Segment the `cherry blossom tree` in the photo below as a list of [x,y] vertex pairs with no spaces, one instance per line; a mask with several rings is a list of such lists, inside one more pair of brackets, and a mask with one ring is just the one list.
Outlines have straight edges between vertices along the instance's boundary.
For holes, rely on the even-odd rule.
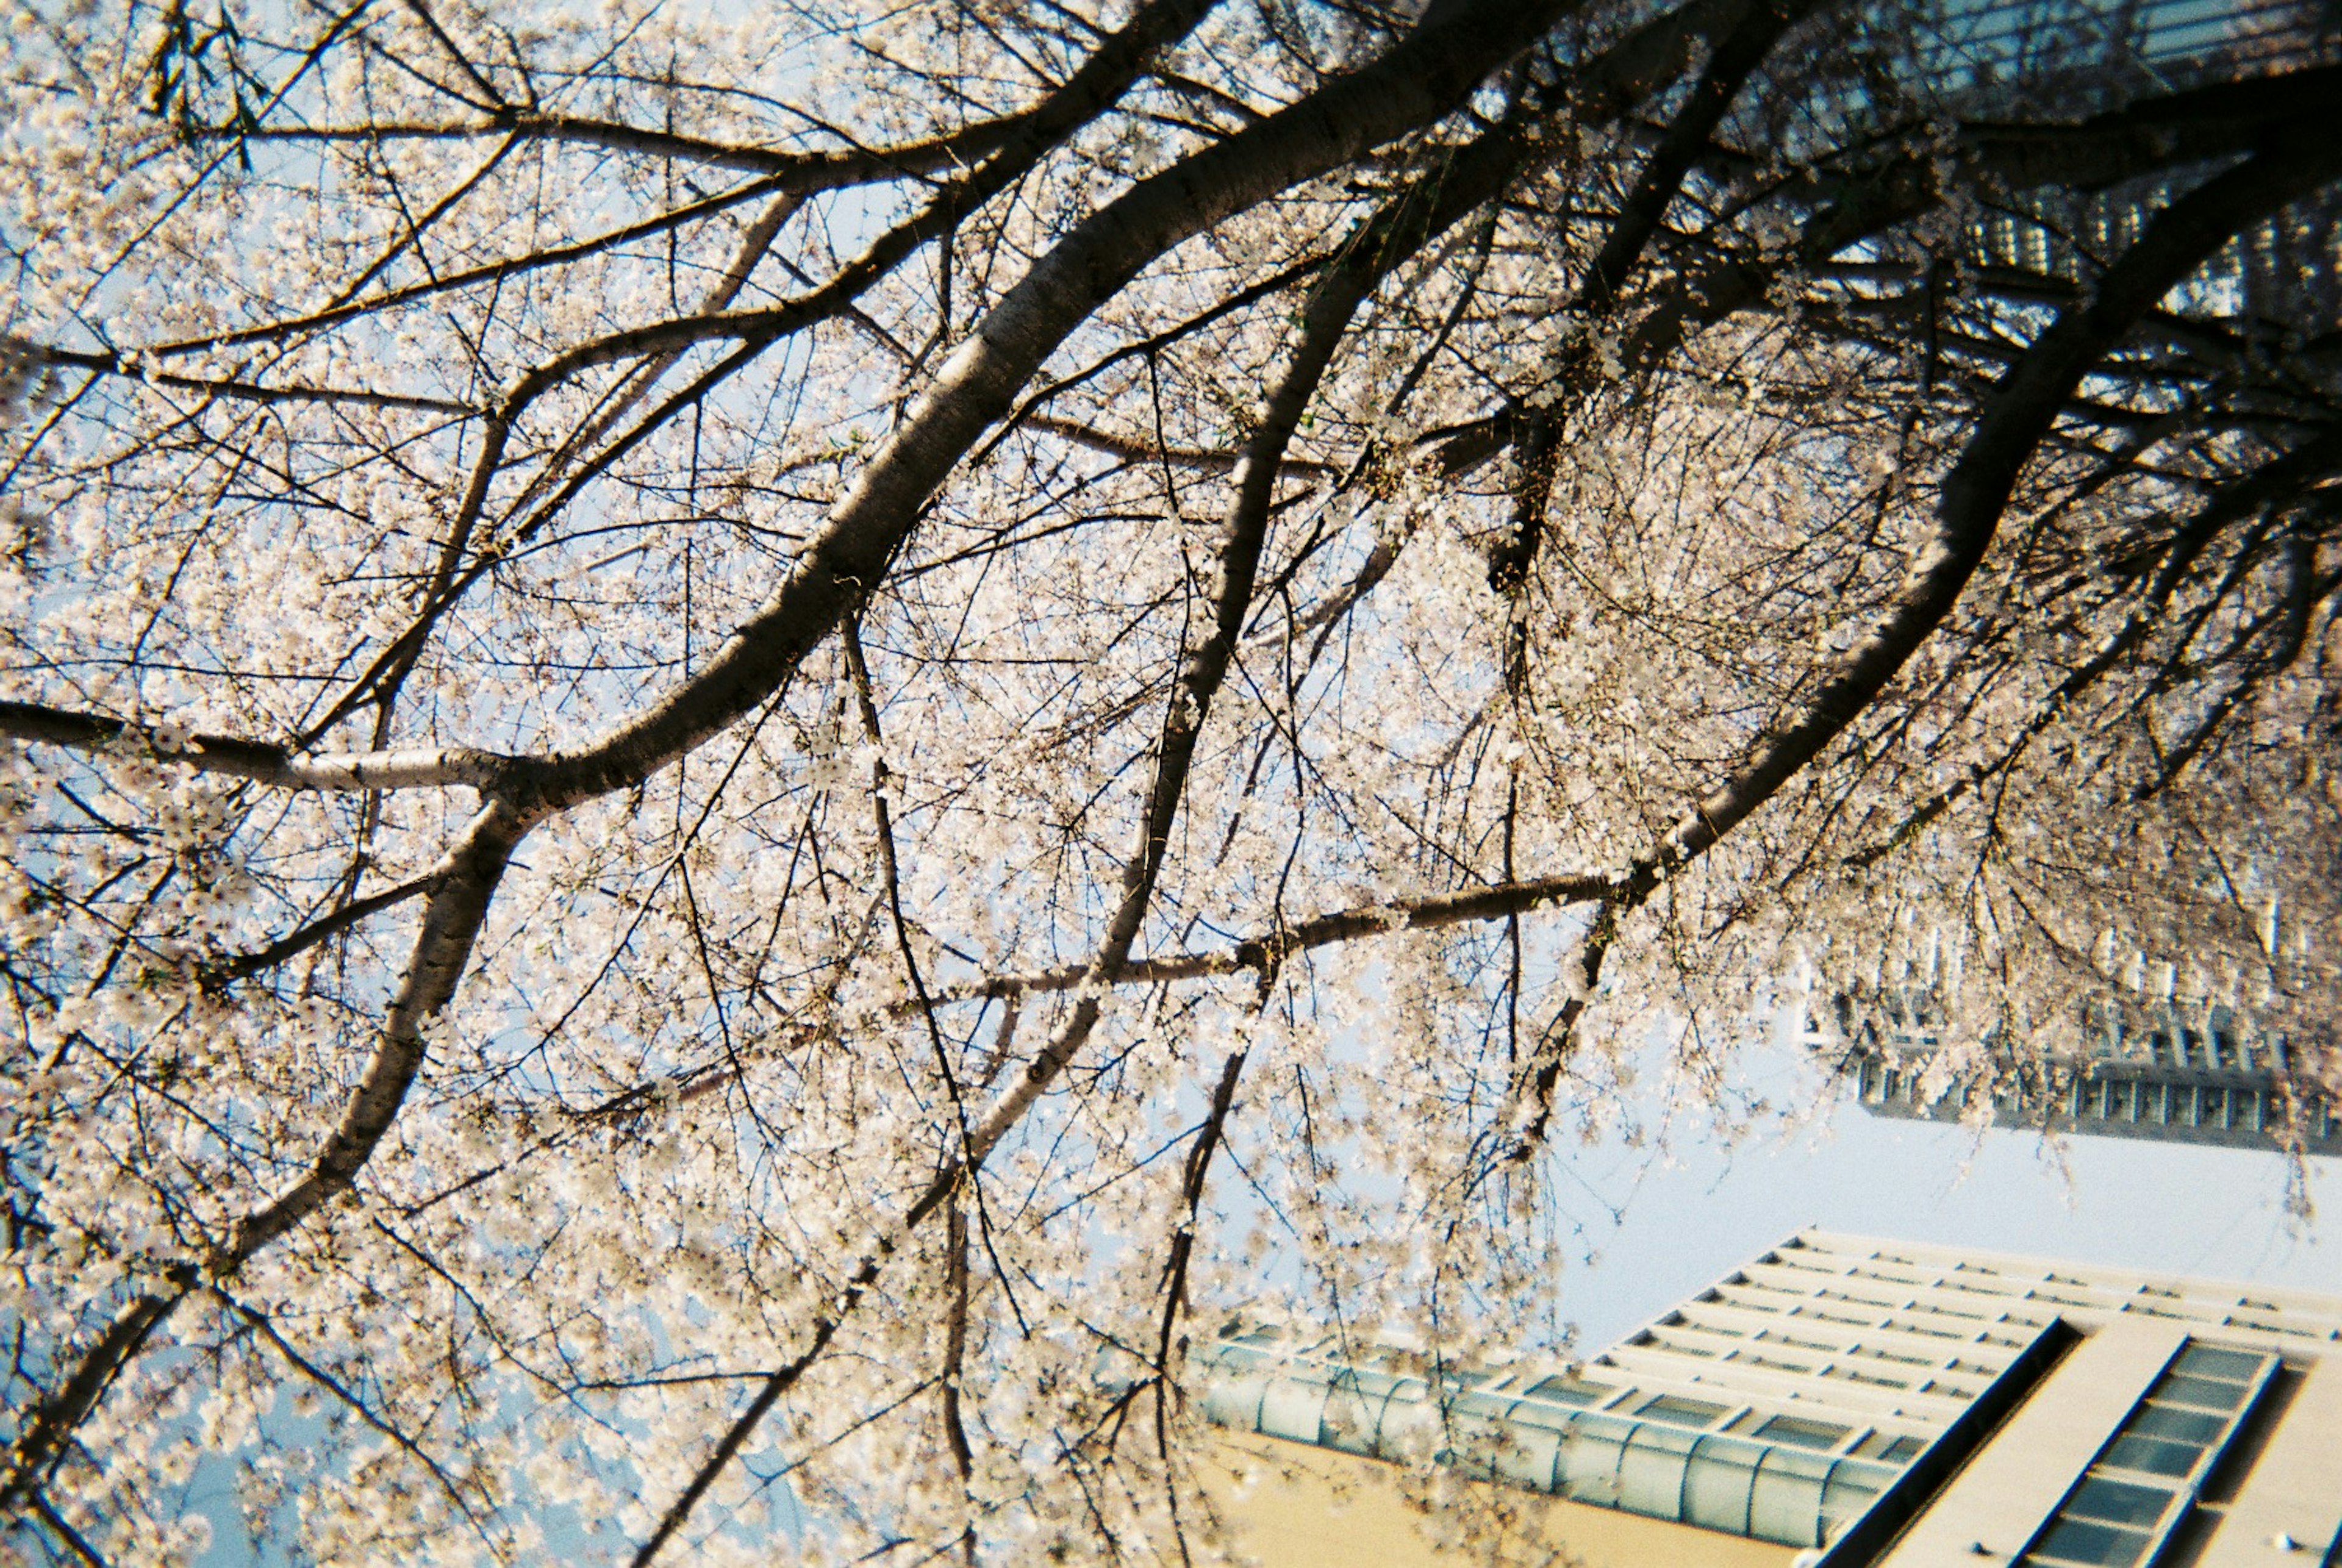
[[2151,962],[2297,1040],[2307,1093],[2336,993],[2342,473],[2332,40],[2285,12],[2174,54],[2114,23],[1993,44],[1972,7],[1797,0],[1165,0],[736,7],[42,3],[11,18],[0,194],[6,262],[2,866],[8,1549],[30,1560],[184,1561],[232,1494],[248,1533],[306,1561],[538,1560],[554,1542],[636,1560],[1054,1558],[1201,1561],[1226,1545],[1186,1471],[1196,1436],[1182,1353],[1201,1316],[1262,1289],[1459,1345],[1551,1306],[1566,1129],[1602,1126],[1655,1037],[1686,1094],[1719,1102],[1767,998],[1794,974],[1858,991],[1935,955],[1958,1019],[2055,1044],[2077,994]]

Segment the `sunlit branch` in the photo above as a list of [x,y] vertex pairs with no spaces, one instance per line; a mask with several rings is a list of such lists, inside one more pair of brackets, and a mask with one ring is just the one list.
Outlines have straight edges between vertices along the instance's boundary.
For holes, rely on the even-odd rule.
[[934,174],[986,155],[1030,120],[1030,111],[978,123],[949,134],[891,147],[793,151],[739,145],[579,115],[513,109],[467,124],[401,121],[344,126],[264,126],[255,130],[210,127],[204,135],[251,141],[370,145],[394,141],[472,140],[513,135],[530,140],[566,143],[708,167],[726,168],[788,180],[791,188],[809,193]]
[[1742,767],[1705,798],[1668,834],[1643,874],[1655,885],[1662,869],[1704,852],[1771,797],[1852,722],[1950,612],[1997,531],[2008,495],[2072,390],[2096,362],[2167,293],[2244,227],[2342,173],[2342,146],[2313,139],[2297,127],[2285,127],[2250,161],[2211,179],[2155,215],[2138,242],[2108,269],[2092,300],[2063,313],[1999,385],[1941,489],[1936,528],[1911,554],[1908,574],[1890,609],[1842,659],[1793,720],[1777,728]]
[[271,404],[301,404],[370,407],[472,417],[483,410],[457,400],[362,388],[269,385],[229,377],[216,378],[159,370],[148,357],[79,351],[33,345],[11,345],[0,349],[0,357],[16,354],[43,365],[88,370],[105,376],[135,380],[150,385],[235,401]]
[[425,876],[350,902],[327,915],[316,919],[261,949],[207,966],[207,977],[217,983],[227,983],[246,978],[281,965],[383,911],[428,891],[433,880]]
[[[947,234],[967,215],[1014,184],[1065,137],[1125,90],[1150,55],[1193,30],[1211,0],[1154,0],[1030,114],[989,161],[951,184],[918,213],[884,233],[853,263],[805,295],[768,309],[736,312],[723,307],[606,335],[560,353],[521,377],[486,422],[465,496],[446,535],[450,553],[469,543],[515,423],[539,397],[581,371],[634,357],[671,355],[706,341],[733,341],[743,346],[730,363],[742,363],[793,333],[837,315],[924,244]],[[565,805],[633,783],[692,748],[762,699],[749,686],[775,690],[795,662],[820,642],[876,579],[919,505],[996,413],[973,385],[954,385],[953,367],[970,358],[982,333],[948,364],[922,404],[930,424],[949,423],[922,440],[914,429],[899,433],[887,450],[916,491],[916,499],[867,478],[856,488],[868,519],[853,518],[856,497],[850,496],[825,535],[838,561],[824,561],[820,541],[793,581],[814,604],[792,605],[786,587],[763,615],[740,629],[701,681],[698,701],[679,692],[653,710],[654,715],[705,708],[723,715],[649,744],[613,737],[600,751],[647,752],[613,768],[586,767],[593,778],[538,786],[547,804]],[[387,651],[311,731],[321,734],[365,703],[408,653]],[[989,319],[996,327],[1036,282],[1030,277]],[[785,623],[799,623],[813,634],[803,641],[772,635]],[[1060,337],[1104,295],[1084,303],[1055,330]],[[756,674],[745,684],[734,665],[753,664]],[[965,430],[955,427],[964,407],[976,422]],[[740,660],[749,644],[765,657]],[[579,773],[577,759],[555,773]],[[629,728],[640,735],[650,718]]]
[[950,358],[902,427],[863,471],[778,591],[690,680],[628,723],[579,751],[552,760],[531,779],[535,797],[557,805],[627,785],[694,747],[759,703],[877,582],[930,494],[1067,333],[1155,257],[1190,235],[1400,132],[1467,88],[1491,36],[1505,53],[1532,37],[1539,17],[1522,11],[1498,27],[1468,8],[1461,15],[1288,109],[1141,183],[1083,224],[1034,266]]
[[493,788],[505,777],[514,759],[496,754],[465,748],[415,749],[373,753],[307,754],[285,747],[234,737],[197,733],[175,736],[163,727],[25,703],[0,701],[0,734],[97,755],[123,752],[188,767],[197,772],[244,778],[275,787],[302,791],[371,792],[446,787]]
[[[1235,498],[1220,549],[1218,594],[1211,633],[1186,657],[1165,719],[1140,830],[1092,968],[1111,974],[1126,962],[1149,908],[1203,724],[1233,661],[1249,607],[1277,474],[1285,449],[1359,305],[1391,267],[1496,192],[1517,164],[1520,150],[1508,135],[1486,138],[1365,230],[1344,265],[1328,273],[1304,310],[1299,341],[1234,474]],[[1087,1041],[1103,1011],[1095,991],[1081,994],[1048,1041],[962,1141],[962,1148],[888,1234],[876,1239],[834,1311],[817,1317],[806,1350],[771,1379],[725,1433],[636,1555],[638,1568],[656,1557],[772,1406],[823,1351],[905,1234],[925,1222],[1002,1143]],[[1470,4],[1456,6],[1364,71],[1320,90],[1319,99],[1361,91],[1395,96],[1405,85],[1453,98],[1496,60],[1526,43],[1543,18],[1498,18]],[[1312,111],[1308,101],[1190,160],[1203,165],[1234,151],[1225,179],[1239,191],[1264,172],[1296,177],[1244,143],[1248,139],[1308,141],[1340,127],[1353,145],[1319,154],[1330,158],[1381,140],[1369,102],[1345,117]],[[1047,277],[1052,295],[1073,282],[1050,267],[1083,237],[1079,230],[994,313],[1008,316],[1037,280]],[[987,388],[989,408],[1003,412],[1016,382]],[[1210,215],[1192,181],[1183,183],[1191,217]],[[1144,185],[1091,222],[1096,226],[1148,190]],[[1171,231],[1155,243],[1167,245],[1178,231],[1167,211],[1155,220]],[[969,424],[962,445],[981,427]]]

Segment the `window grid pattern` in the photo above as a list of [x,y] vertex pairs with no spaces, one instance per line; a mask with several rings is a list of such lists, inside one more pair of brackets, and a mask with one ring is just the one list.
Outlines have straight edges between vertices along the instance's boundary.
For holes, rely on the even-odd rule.
[[[2287,1131],[2283,1091],[2268,1084],[2202,1082],[2156,1075],[2150,1071],[2109,1064],[2070,1075],[2049,1086],[2031,1085],[1989,1093],[1996,1119],[2025,1126],[2048,1114],[2067,1131],[2275,1145]],[[1857,1097],[1867,1109],[1892,1115],[1931,1120],[1955,1119],[1967,1112],[1970,1094],[1987,1093],[1974,1086],[1953,1086],[1939,1096],[1929,1097],[1920,1070],[1866,1053],[1855,1059],[1853,1080]],[[2316,1101],[2303,1107],[2299,1133],[2312,1153],[2342,1149],[2342,1120],[2327,1102]]]
[[2147,1391],[2018,1559],[2019,1568],[2136,1568],[2149,1563],[2193,1506],[2200,1489],[2279,1363],[2273,1354],[2213,1347],[2189,1342]]
[[2264,59],[2306,64],[2331,56],[2326,41],[2309,15],[2276,0],[2237,0],[2213,6],[2185,0],[2136,0],[2124,5],[2076,8],[2048,0],[1948,0],[1934,8],[1923,37],[1923,60],[1938,90],[1990,97],[1995,83],[2097,76],[2112,81],[2188,83],[2204,72],[2248,73],[2270,68]]
[[[1206,1417],[1226,1426],[1388,1461],[1449,1463],[1578,1501],[1796,1545],[1827,1545],[1901,1478],[2019,1358],[2062,1322],[2083,1330],[2143,1315],[2243,1348],[2263,1380],[2281,1352],[2316,1350],[2342,1338],[2342,1303],[2305,1293],[2258,1290],[1807,1231],[1588,1362],[1499,1353],[1474,1365],[1443,1362],[1397,1340],[1366,1344],[1316,1329],[1240,1318],[1193,1355]],[[2145,1525],[2125,1514],[2199,1482],[2255,1393],[2224,1413],[2188,1406],[2197,1383],[2242,1385],[2174,1364],[2171,1381],[2144,1401],[2131,1439],[2196,1443],[2186,1475],[2145,1475],[2127,1460],[2160,1452],[2131,1443],[2075,1490],[2071,1523],[2131,1533],[2093,1538],[2120,1546],[2160,1540],[2185,1507],[2174,1502]],[[2096,1562],[2075,1554],[2082,1533],[2037,1542],[2042,1567]],[[2212,1436],[2180,1417],[2210,1413],[2226,1423]],[[2237,1352],[2191,1345],[2189,1365]]]
[[1790,1545],[1820,1546],[1860,1515],[1926,1447],[1925,1438],[1765,1409],[1718,1396],[1653,1391],[1640,1383],[1606,1381],[1604,1365],[1578,1373],[1420,1368],[1419,1360],[1392,1346],[1351,1347],[1262,1326],[1243,1329],[1196,1353],[1207,1374],[1202,1409],[1216,1423],[1374,1458],[1447,1463],[1576,1501]]
[[2039,1059],[1987,1038],[1983,1064],[1947,1084],[1928,1068],[1945,1044],[1934,1001],[1923,988],[1837,999],[1837,1035],[1808,1034],[1813,1048],[1838,1058],[1860,1104],[1877,1114],[1926,1120],[1954,1119],[1988,1104],[1995,1120],[2027,1126],[2047,1124],[2073,1132],[2257,1147],[2277,1147],[2297,1132],[2310,1152],[2342,1154],[2342,1117],[2336,1105],[2308,1092],[2291,1104],[2287,1084],[2297,1066],[2295,1046],[2283,1036],[2259,1031],[2227,1006],[2184,1004],[2166,999],[2102,997],[2080,1008],[2081,1039],[2076,1048]]
[[1348,1343],[1314,1329],[1242,1321],[1197,1354],[1206,1415],[1227,1426],[1379,1459],[1449,1463],[1575,1500],[1801,1546],[1825,1545],[1888,1488],[2056,1322],[2056,1311],[2027,1300],[1977,1296],[1944,1268],[1916,1268],[1865,1257],[1827,1257],[1796,1243],[1770,1253],[1585,1364],[1536,1358],[1466,1367],[1436,1364],[1402,1344]]
[[2129,1316],[2162,1320],[2221,1339],[2276,1351],[2320,1349],[2342,1340],[2342,1308],[2334,1297],[2263,1287],[2243,1290],[2222,1283],[2155,1276],[2054,1261],[2000,1256],[1847,1235],[1809,1229],[1767,1257],[1797,1269],[1837,1273],[1850,1284],[1877,1275],[1917,1281],[1932,1278],[1958,1288],[1933,1298],[1957,1307],[1960,1296],[2019,1314],[2061,1315],[2083,1330]]

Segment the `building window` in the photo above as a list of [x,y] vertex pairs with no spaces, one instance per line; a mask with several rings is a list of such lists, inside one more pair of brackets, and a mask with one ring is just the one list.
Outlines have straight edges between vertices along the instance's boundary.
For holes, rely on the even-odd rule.
[[1756,1428],[1753,1435],[1762,1440],[1820,1451],[1832,1449],[1847,1435],[1850,1429],[1846,1426],[1797,1416],[1774,1415]]
[[2018,1560],[2027,1568],[2132,1568],[2147,1563],[2193,1504],[2197,1490],[2277,1364],[2274,1356],[2188,1343],[2153,1383]]
[[1826,1369],[1822,1375],[1857,1383],[1907,1393],[1911,1386],[1908,1382],[1869,1373],[1839,1363]]
[[1632,1413],[1637,1417],[1694,1427],[1706,1427],[1727,1412],[1727,1406],[1672,1394],[1662,1394],[1644,1403]]
[[1813,1370],[1811,1363],[1790,1360],[1780,1356],[1762,1354],[1753,1352],[1744,1351],[1736,1353],[1732,1359],[1736,1362],[1799,1375],[1809,1375]]
[[1562,1375],[1546,1377],[1525,1392],[1527,1396],[1575,1406],[1584,1406],[1595,1403],[1612,1391],[1603,1384],[1577,1382]]

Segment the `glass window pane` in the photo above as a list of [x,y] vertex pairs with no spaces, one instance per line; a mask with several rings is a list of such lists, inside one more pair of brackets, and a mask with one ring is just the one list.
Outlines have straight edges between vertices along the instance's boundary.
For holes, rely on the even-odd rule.
[[1604,1425],[1584,1423],[1573,1428],[1563,1442],[1556,1473],[1559,1493],[1572,1499],[1615,1507],[1618,1498],[1617,1470],[1626,1434]]
[[2207,1446],[2214,1442],[2226,1425],[2225,1418],[2171,1406],[2159,1406],[2150,1403],[2136,1412],[2125,1425],[2126,1432]]
[[1596,1403],[1611,1390],[1600,1384],[1581,1383],[1557,1375],[1546,1377],[1526,1391],[1527,1396],[1556,1402],[1572,1406],[1584,1406]]
[[1350,1388],[1333,1388],[1321,1406],[1319,1430],[1316,1441],[1323,1445],[1357,1453],[1370,1453],[1383,1403],[1381,1397],[1363,1396]]
[[[1402,1461],[1415,1461],[1436,1449],[1445,1433],[1436,1406],[1426,1402],[1410,1402],[1395,1398],[1386,1406],[1375,1443],[1375,1453],[1382,1458]],[[1550,1473],[1537,1483],[1549,1488]]]
[[1826,1485],[1823,1510],[1827,1523],[1832,1525],[1862,1513],[1895,1473],[1874,1466],[1848,1461],[1836,1466]]
[[2095,1568],[2129,1568],[2140,1561],[2150,1538],[2144,1533],[2093,1523],[2062,1521],[2050,1528],[2039,1545],[2027,1554],[2026,1561],[2091,1565]]
[[1509,1431],[1493,1423],[1471,1421],[1449,1423],[1435,1435],[1435,1455],[1437,1463],[1456,1465],[1482,1479],[1494,1474],[1496,1458],[1513,1441]]
[[2202,1450],[2197,1446],[2127,1434],[2117,1438],[2108,1450],[2104,1463],[2159,1475],[2184,1476],[2192,1470]]
[[1757,1539],[1802,1547],[1819,1544],[1822,1521],[1822,1499],[1828,1462],[1813,1460],[1795,1450],[1770,1449],[1759,1468],[1752,1495],[1749,1533]]
[[1689,1452],[1700,1440],[1686,1432],[1657,1424],[1640,1427],[1627,1446],[1618,1471],[1620,1508],[1651,1517],[1673,1520],[1680,1517]]
[[1398,1377],[1377,1370],[1346,1367],[1336,1372],[1330,1381],[1335,1388],[1347,1390],[1370,1399],[1387,1394],[1404,1380]]
[[1261,1396],[1269,1380],[1260,1375],[1232,1377],[1218,1376],[1206,1384],[1202,1402],[1207,1418],[1220,1424],[1248,1431],[1257,1430]]
[[1258,1430],[1268,1435],[1283,1437],[1314,1444],[1320,1441],[1323,1416],[1327,1403],[1328,1390],[1323,1383],[1302,1382],[1298,1377],[1289,1374],[1270,1383],[1261,1403]]
[[2176,1360],[2175,1370],[2191,1376],[2241,1383],[2249,1381],[2259,1373],[2266,1361],[2265,1357],[2256,1353],[2191,1343]]
[[1517,1426],[1506,1434],[1506,1440],[1494,1456],[1496,1472],[1502,1477],[1542,1492],[1556,1488],[1556,1456],[1565,1440],[1560,1433]]
[[1790,1415],[1776,1415],[1757,1427],[1752,1435],[1763,1440],[1817,1450],[1826,1450],[1835,1447],[1849,1432],[1847,1426]]
[[1698,1440],[1684,1481],[1685,1522],[1736,1534],[1745,1534],[1748,1531],[1756,1459],[1762,1451],[1733,1441],[1711,1436]]
[[1917,1436],[1874,1431],[1852,1450],[1857,1456],[1877,1459],[1892,1464],[1900,1464],[1922,1452],[1927,1445],[1927,1440]]
[[1727,1406],[1676,1395],[1663,1394],[1646,1402],[1634,1412],[1636,1416],[1693,1426],[1706,1426],[1727,1412]]
[[1450,1408],[1458,1415],[1476,1415],[1502,1419],[1512,1411],[1517,1400],[1513,1394],[1471,1392],[1456,1396]]
[[1514,1424],[1554,1431],[1566,1430],[1578,1417],[1578,1413],[1568,1408],[1546,1403],[1542,1402],[1524,1399],[1511,1409],[1510,1419]]
[[2100,1476],[2093,1476],[2084,1480],[2060,1511],[2064,1515],[2118,1524],[2151,1526],[2158,1520],[2173,1498],[2170,1491]]
[[2241,1402],[2245,1390],[2243,1385],[2175,1373],[2166,1376],[2153,1391],[2153,1397],[2159,1401],[2178,1403],[2200,1408],[2225,1411],[2233,1409]]

